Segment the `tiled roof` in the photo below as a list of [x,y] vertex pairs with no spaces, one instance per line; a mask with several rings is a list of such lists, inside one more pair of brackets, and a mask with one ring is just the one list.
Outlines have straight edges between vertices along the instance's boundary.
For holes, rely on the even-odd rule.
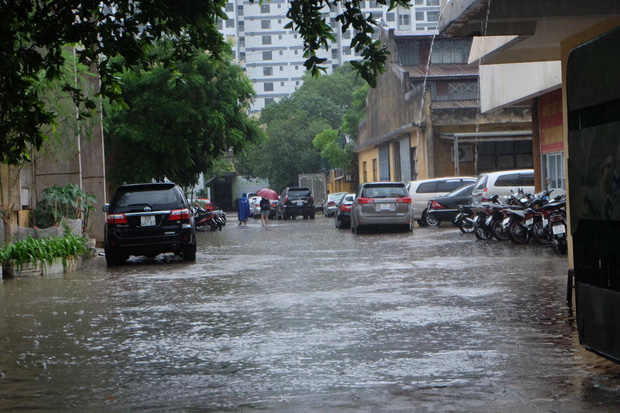
[[466,65],[462,64],[446,65],[431,64],[428,68],[428,75],[426,66],[407,66],[403,68],[408,71],[411,78],[417,78],[422,79],[426,77],[431,78],[443,78],[466,77],[478,77],[478,65]]

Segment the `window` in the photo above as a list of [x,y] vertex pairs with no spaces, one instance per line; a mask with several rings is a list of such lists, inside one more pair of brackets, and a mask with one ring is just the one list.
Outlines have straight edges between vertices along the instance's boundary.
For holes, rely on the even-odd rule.
[[240,37],[239,38],[239,46],[241,47],[245,47],[245,38],[246,37],[242,36]]
[[265,51],[261,54],[263,55],[263,60],[272,60],[272,51]]
[[369,8],[378,8],[379,6],[377,0],[369,0]]
[[351,48],[348,46],[344,46],[342,50],[344,56],[345,55],[351,55]]
[[221,19],[219,19],[218,18],[217,23],[218,30],[222,30],[223,28],[223,23]]
[[283,55],[283,51],[279,51],[279,55]]
[[279,40],[282,40],[282,35],[278,35]]
[[228,12],[233,12],[234,8],[234,4],[232,3],[226,3],[225,7],[225,11]]
[[423,5],[423,0],[415,0],[415,4],[418,5]]
[[363,183],[364,183],[368,182],[367,173],[367,162],[365,161],[363,161],[363,165],[362,169],[363,171],[362,176],[363,174]]
[[299,70],[299,66],[297,64],[295,67],[295,70]]
[[298,55],[298,50],[294,50],[294,54],[297,55]]
[[403,14],[399,15],[399,24],[402,26],[409,26],[410,24],[410,15],[408,14]]
[[351,39],[351,32],[349,31],[347,31],[343,33],[343,39]]
[[434,22],[438,21],[439,17],[439,11],[431,11],[427,12],[427,20],[430,22]]
[[244,10],[242,5],[239,5],[237,8],[237,15],[240,16],[244,16]]
[[263,45],[267,45],[272,44],[271,38],[272,37],[268,35],[266,36],[262,36],[262,43]]
[[280,84],[282,88],[283,87],[285,86],[285,82],[281,82]]
[[260,7],[260,11],[262,14],[266,14],[270,13],[270,4],[262,4]]
[[230,20],[226,20],[226,28],[233,28],[235,27],[234,23],[236,22],[232,19],[228,19]]
[[265,106],[266,106],[275,102],[275,99],[273,98],[265,98]]
[[333,49],[331,50],[332,54],[332,59],[337,59],[338,57],[338,49]]
[[244,21],[239,21],[238,24],[239,31],[244,31]]
[[244,52],[240,52],[239,55],[239,59],[243,61],[243,59],[244,61],[246,57],[246,53]]
[[264,83],[264,91],[267,92],[272,91],[274,90],[273,83],[271,82],[268,82]]
[[430,6],[439,6],[440,4],[440,0],[427,0],[427,5]]
[[461,187],[466,184],[461,180],[451,180],[449,181],[444,181],[438,182],[437,188],[437,192],[451,192]]
[[283,71],[283,66],[280,66],[279,69],[281,71]]
[[467,63],[470,48],[471,44],[470,40],[464,39],[440,39],[435,41],[432,52],[431,58],[431,62],[435,64]]
[[395,14],[393,13],[387,13],[386,16],[386,20],[389,22],[394,22],[395,20]]
[[416,21],[423,21],[424,19],[424,12],[416,12],[415,15]]
[[548,187],[550,189],[560,189],[564,190],[566,185],[565,183],[564,156],[563,152],[558,152],[554,153],[543,154],[543,163],[544,165],[543,170],[545,174],[543,181],[544,183],[546,179],[550,179]]
[[432,193],[437,192],[437,182],[428,182],[424,183],[421,183],[418,187],[416,191],[416,193]]
[[299,86],[299,81],[297,81],[295,82],[296,86]]
[[270,29],[271,27],[271,21],[269,20],[262,20],[261,23],[261,28],[264,29]]
[[377,174],[378,170],[377,169],[377,159],[375,158],[373,159],[372,160],[372,170],[373,182],[376,182],[377,180],[378,175]]
[[263,75],[266,76],[272,76],[273,74],[273,68],[271,67],[264,67],[263,70]]

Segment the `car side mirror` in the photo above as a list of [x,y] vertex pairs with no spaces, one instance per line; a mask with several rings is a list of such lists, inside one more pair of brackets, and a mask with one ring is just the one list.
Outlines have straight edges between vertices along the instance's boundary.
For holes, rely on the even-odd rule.
[[103,212],[107,213],[109,210],[109,204],[105,204],[103,207]]

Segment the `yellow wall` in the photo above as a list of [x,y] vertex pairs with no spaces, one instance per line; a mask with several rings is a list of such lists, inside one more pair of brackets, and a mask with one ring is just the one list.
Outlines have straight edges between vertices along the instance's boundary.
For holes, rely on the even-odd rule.
[[[561,42],[562,70],[562,83],[565,84],[566,80],[566,74],[568,57],[572,49],[609,31],[620,26],[620,19],[610,19],[574,36],[568,38]],[[567,101],[566,94],[566,86],[562,88],[563,113],[563,123],[565,158],[565,170],[568,171],[568,167],[567,163],[570,155],[568,149]],[[568,220],[569,230],[569,243],[568,260],[569,268],[574,268],[574,259],[572,245],[570,226],[570,220]],[[567,178],[567,185],[566,189],[568,198],[570,196],[568,182],[568,175]],[[567,202],[567,216],[570,216],[569,204]]]
[[379,155],[379,150],[376,146],[371,148],[368,148],[358,153],[358,164],[359,182],[360,184],[364,183],[363,166],[364,162],[367,162],[367,182],[374,182],[373,178],[372,165],[372,160],[376,158],[377,166],[377,181],[379,175],[378,171]]

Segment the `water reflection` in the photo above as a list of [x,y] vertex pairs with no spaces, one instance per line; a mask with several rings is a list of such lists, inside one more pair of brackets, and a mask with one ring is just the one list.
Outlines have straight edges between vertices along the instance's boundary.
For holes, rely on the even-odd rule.
[[611,406],[619,384],[617,366],[585,353],[577,343],[574,322],[564,303],[566,259],[542,248],[516,248],[506,243],[483,243],[452,228],[417,228],[413,234],[371,234],[360,236],[334,229],[332,220],[273,222],[267,229],[253,223],[246,229],[230,225],[221,232],[201,233],[196,264],[167,259],[135,261],[126,266],[107,270],[101,259],[86,270],[60,277],[5,280],[0,285],[0,410],[59,410],[71,406],[80,410],[164,410],[203,409],[207,411],[282,410],[410,410],[413,405],[434,410],[544,410],[581,411]]

